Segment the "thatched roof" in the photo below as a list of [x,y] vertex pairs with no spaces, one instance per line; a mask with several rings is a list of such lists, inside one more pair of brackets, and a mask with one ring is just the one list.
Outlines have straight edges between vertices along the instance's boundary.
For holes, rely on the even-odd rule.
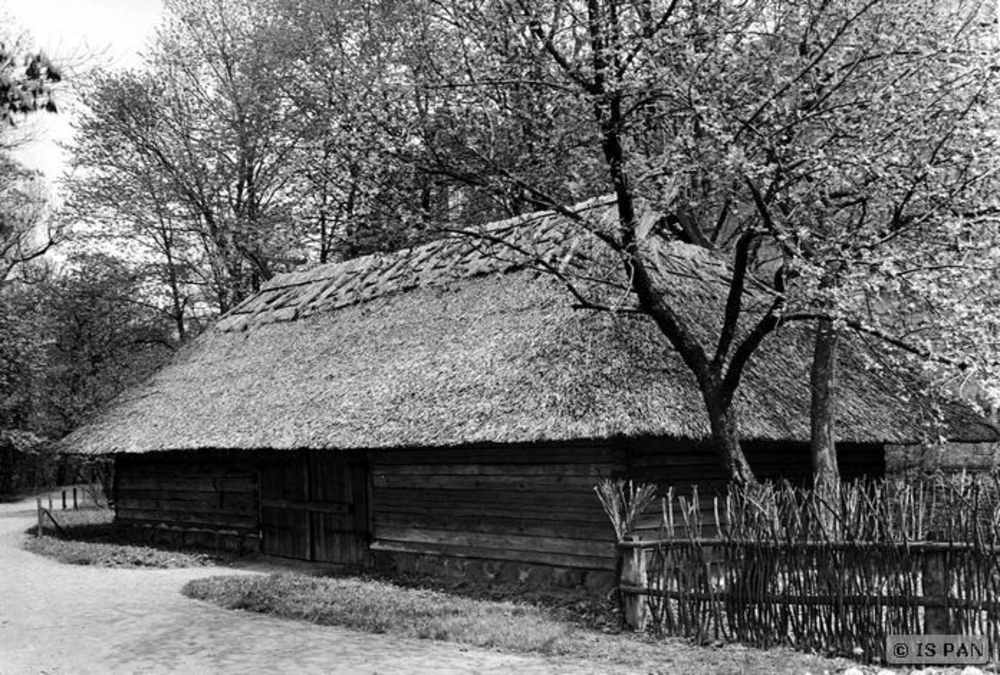
[[[565,288],[551,276],[531,268],[523,253],[539,254],[555,268],[570,269],[588,249],[586,234],[568,227],[564,219],[549,212],[489,226],[487,237],[513,238],[519,250],[456,236],[392,254],[374,255],[278,277],[189,345],[152,379],[126,393],[94,421],[65,439],[63,449],[84,453],[124,453],[212,448],[381,448],[596,439],[623,436],[667,436],[699,439],[708,436],[707,418],[693,377],[646,317],[574,309]],[[811,349],[808,331],[785,331],[767,341],[746,375],[738,397],[743,436],[749,440],[809,440],[808,368]],[[859,350],[844,350],[838,406],[839,436],[847,442],[909,442],[921,437],[922,418],[879,377],[867,371]],[[671,243],[660,266],[665,282],[706,331],[711,330],[724,289],[725,265],[698,248]],[[965,440],[994,439],[993,429],[955,407],[951,412],[952,434]],[[607,202],[585,204],[599,221],[609,219]]]

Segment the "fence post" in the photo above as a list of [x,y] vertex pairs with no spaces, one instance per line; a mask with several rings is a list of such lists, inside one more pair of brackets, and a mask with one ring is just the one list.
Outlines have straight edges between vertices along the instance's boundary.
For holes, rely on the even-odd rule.
[[37,527],[36,536],[40,537],[44,534],[43,513],[42,501],[41,497],[36,497],[37,509]]
[[78,510],[77,492],[77,488],[75,486],[72,491],[73,499],[73,510]]
[[67,496],[66,491],[64,488],[61,492],[62,504],[62,510],[66,510],[67,508]]
[[[645,588],[647,583],[645,549],[639,545],[622,547],[623,559],[621,577],[621,585],[641,588]],[[647,605],[645,596],[631,591],[622,591],[622,601],[623,619],[626,627],[638,631],[642,630],[646,627],[647,613]],[[628,535],[623,538],[623,543],[639,544],[642,537]]]
[[[946,569],[946,551],[928,548],[924,552],[922,568],[923,590],[924,599],[944,602],[949,594]],[[929,634],[951,634],[949,610],[943,604],[940,606],[924,606],[924,633]]]

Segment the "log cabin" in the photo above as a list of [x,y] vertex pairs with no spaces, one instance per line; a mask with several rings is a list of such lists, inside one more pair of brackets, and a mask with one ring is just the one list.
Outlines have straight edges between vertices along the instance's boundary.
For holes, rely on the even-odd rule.
[[[709,448],[707,418],[694,378],[652,323],[641,315],[580,310],[551,270],[597,269],[589,236],[554,213],[537,213],[486,226],[479,236],[452,236],[394,253],[373,255],[278,276],[177,354],[173,361],[61,443],[67,452],[114,457],[116,524],[136,537],[247,550],[311,561],[554,585],[598,587],[610,584],[615,563],[614,533],[593,488],[602,477],[626,477],[647,483],[717,487],[724,481]],[[746,373],[737,396],[745,451],[758,477],[806,480],[810,476],[808,376],[812,331],[784,328],[766,341]],[[926,425],[915,399],[902,404],[895,376],[874,370],[863,349],[842,349],[837,407],[840,470],[847,479],[884,473],[886,445],[917,441]],[[717,331],[727,266],[703,249],[670,242],[656,266],[662,288],[683,306],[698,331]],[[968,441],[993,440],[994,428],[949,402],[950,435]],[[613,205],[598,199],[577,208],[596,223],[613,223]]]

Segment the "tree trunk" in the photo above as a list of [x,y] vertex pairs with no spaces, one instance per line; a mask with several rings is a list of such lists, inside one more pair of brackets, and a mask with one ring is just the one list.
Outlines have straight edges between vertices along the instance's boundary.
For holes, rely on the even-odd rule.
[[187,337],[185,319],[184,300],[181,292],[176,263],[172,255],[170,240],[164,237],[164,252],[166,259],[167,282],[169,286],[172,309],[171,313],[176,327],[179,342],[184,343]]
[[824,318],[819,320],[816,331],[813,361],[811,371],[811,453],[814,485],[814,489],[826,493],[838,486],[840,479],[837,461],[836,446],[834,402],[835,398],[834,391],[836,380],[836,361],[839,338],[837,330],[832,320]]
[[713,400],[711,396],[706,396],[706,404],[709,415],[713,446],[720,464],[729,480],[742,485],[754,484],[757,482],[751,467],[742,450],[738,428],[738,420],[736,412],[731,404],[727,406]]
[[622,31],[615,2],[606,5],[590,0],[587,7],[593,79],[587,86],[601,138],[601,147],[616,198],[620,240],[619,252],[623,254],[624,270],[641,307],[647,311],[698,380],[709,415],[713,446],[726,477],[739,484],[756,484],[756,479],[740,445],[737,415],[732,402],[738,377],[728,393],[723,392],[729,378],[720,377],[719,364],[710,364],[702,347],[654,288],[640,255],[635,202],[627,169],[626,143],[623,135],[628,115],[623,92],[616,79],[621,71],[621,53],[615,50]]

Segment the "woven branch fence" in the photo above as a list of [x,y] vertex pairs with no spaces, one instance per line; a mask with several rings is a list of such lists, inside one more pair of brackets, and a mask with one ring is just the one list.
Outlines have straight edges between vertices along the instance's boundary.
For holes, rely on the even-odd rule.
[[1000,649],[1000,511],[997,506],[1000,481],[957,476],[912,485],[887,482],[849,484],[826,496],[785,485],[745,488],[731,487],[725,497],[701,500],[696,492],[682,497],[671,490],[660,500],[660,528],[656,538],[644,540],[628,536],[621,538],[623,611],[627,623],[638,628],[648,625],[662,634],[734,641],[765,648],[781,645],[803,650],[851,656],[868,662],[884,660],[885,637],[897,634],[964,634],[988,636],[995,660]]

